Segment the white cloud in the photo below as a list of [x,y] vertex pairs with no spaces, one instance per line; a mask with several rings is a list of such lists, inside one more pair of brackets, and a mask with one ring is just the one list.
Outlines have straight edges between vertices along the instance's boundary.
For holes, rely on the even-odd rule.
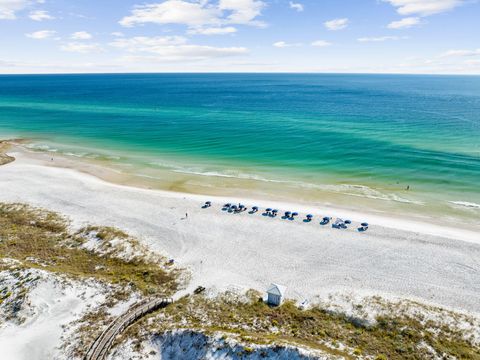
[[416,17],[408,17],[397,21],[394,21],[387,25],[388,28],[392,29],[396,29],[411,28],[409,27],[415,26],[421,23],[421,22],[420,18]]
[[26,0],[0,0],[0,19],[7,20],[12,20],[16,18],[15,12],[22,10],[28,6],[30,2]]
[[299,3],[295,3],[291,1],[289,2],[290,8],[294,9],[299,12],[300,12],[304,11],[304,7],[303,4]]
[[188,32],[189,34],[210,35],[220,35],[231,34],[237,32],[237,28],[229,26],[227,27],[218,27],[198,28],[194,28],[189,30]]
[[121,32],[112,32],[111,35],[117,37],[122,37],[125,35]]
[[56,31],[50,30],[40,30],[42,31],[38,31],[31,33],[24,34],[30,38],[39,40],[46,39],[53,37],[56,33]]
[[186,38],[181,36],[169,36],[147,37],[142,37],[124,38],[119,38],[110,43],[111,46],[131,53],[144,53],[155,54],[155,56],[136,55],[128,57],[129,59],[136,58],[142,58],[157,61],[169,62],[174,61],[194,61],[220,57],[243,55],[248,53],[248,49],[241,47],[217,47],[201,45],[189,44]]
[[84,54],[96,52],[101,52],[104,50],[103,49],[99,44],[95,43],[85,43],[75,42],[71,42],[61,46],[61,50],[64,51],[69,52],[82,53]]
[[335,19],[328,21],[325,22],[324,25],[328,30],[335,31],[343,29],[347,27],[349,22],[349,19],[347,18],[338,18],[340,19]]
[[35,11],[31,11],[29,14],[29,18],[35,21],[52,20],[56,18],[52,16],[46,11],[42,10],[37,10]]
[[313,42],[312,41],[311,46],[316,47],[326,47],[332,45],[330,42],[323,40],[318,40]]
[[387,2],[396,7],[399,14],[409,16],[407,15],[427,16],[443,12],[448,11],[456,7],[465,3],[465,0],[382,0]]
[[465,57],[476,56],[480,56],[480,49],[477,49],[473,50],[450,50],[440,55],[440,57]]
[[119,23],[124,26],[129,27],[145,23],[170,24],[184,24],[193,27],[208,24],[218,24],[218,19],[221,14],[220,9],[211,6],[207,7],[202,3],[196,3],[180,0],[168,0],[161,3],[136,6],[132,11],[130,16],[124,17]]
[[406,39],[409,37],[390,36],[383,36],[381,37],[366,37],[358,38],[357,41],[360,42],[381,42],[395,40],[399,40]]
[[175,35],[171,36],[162,36],[152,37],[140,36],[131,38],[127,38],[117,39],[110,43],[111,46],[129,51],[135,52],[139,51],[146,52],[156,52],[156,48],[162,48],[166,46],[171,46],[182,45],[187,43],[187,38],[180,36]]
[[302,46],[302,44],[300,43],[287,43],[284,41],[278,41],[273,44],[274,47],[280,48],[295,47]]
[[79,31],[77,32],[73,32],[75,33],[71,34],[70,38],[76,40],[87,40],[92,38],[92,35],[89,33],[85,31]]
[[227,24],[239,24],[261,26],[265,24],[255,19],[260,16],[262,10],[265,6],[265,2],[258,0],[219,0],[215,2],[208,0],[191,1],[185,0],[166,0],[162,2],[137,6],[131,11],[131,15],[127,16],[120,20],[120,24],[126,27],[130,27],[147,23],[168,24],[183,24],[190,28],[215,27],[220,27]]
[[230,12],[226,19],[227,23],[235,24],[239,24],[260,26],[264,26],[264,23],[256,20],[255,21],[256,17],[260,16],[262,11],[265,6],[265,2],[258,0],[219,0],[219,10],[224,11]]
[[24,10],[35,3],[42,4],[46,1],[43,0],[0,0],[0,20],[13,20],[17,18],[16,15],[17,12]]

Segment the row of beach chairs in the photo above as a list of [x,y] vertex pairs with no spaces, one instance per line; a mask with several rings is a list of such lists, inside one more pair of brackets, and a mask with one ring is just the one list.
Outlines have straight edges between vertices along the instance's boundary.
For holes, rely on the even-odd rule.
[[[247,207],[242,204],[237,204],[227,203],[223,205],[222,210],[227,212],[236,214],[246,212],[248,211],[249,214],[254,214],[260,211],[259,206],[252,206],[249,212]],[[333,222],[331,217],[323,217],[319,224],[324,226],[331,223],[333,228],[340,229],[346,229],[353,223],[349,220],[345,220],[338,218]],[[279,209],[266,208],[262,215],[268,217],[277,217],[279,213]],[[285,211],[282,219],[288,220],[292,221],[299,216],[298,212]],[[369,223],[363,222],[357,231],[363,232],[369,229]],[[312,221],[315,216],[311,214],[307,214],[304,219],[303,222],[307,223]],[[212,201],[208,201],[201,207],[205,209],[212,206]]]

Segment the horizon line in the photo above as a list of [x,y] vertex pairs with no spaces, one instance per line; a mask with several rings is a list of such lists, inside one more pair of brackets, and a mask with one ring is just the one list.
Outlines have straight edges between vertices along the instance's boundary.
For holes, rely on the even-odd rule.
[[143,72],[139,71],[140,72],[63,72],[41,73],[34,72],[16,73],[0,73],[0,76],[16,76],[35,75],[39,76],[56,75],[107,75],[150,74],[154,75],[169,74],[206,74],[204,75],[213,74],[257,74],[296,75],[294,74],[301,75],[388,75],[405,76],[403,75],[412,76],[480,76],[480,73],[465,74],[463,73],[403,73],[381,72],[314,72],[310,71],[302,72],[293,72],[284,71],[286,72],[252,71],[192,71],[179,72],[177,71],[147,71]]

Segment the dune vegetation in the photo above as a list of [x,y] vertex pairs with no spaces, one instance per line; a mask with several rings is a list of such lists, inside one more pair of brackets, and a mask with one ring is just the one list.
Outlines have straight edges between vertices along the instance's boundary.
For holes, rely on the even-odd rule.
[[223,295],[212,298],[201,295],[186,296],[159,313],[143,320],[130,329],[129,338],[136,337],[132,334],[160,334],[168,330],[190,329],[212,335],[220,333],[236,339],[245,344],[266,345],[283,344],[318,350],[329,355],[350,359],[361,358],[378,359],[420,359],[435,358],[480,359],[480,348],[478,336],[474,329],[479,325],[478,321],[468,316],[443,309],[407,301],[395,303],[376,297],[371,298],[355,306],[355,315],[333,310],[325,304],[303,309],[288,301],[278,308],[267,306],[258,292],[250,291],[246,297],[230,296]]
[[[20,261],[23,267],[30,268],[37,268],[74,277],[93,278],[107,283],[128,285],[146,295],[151,294],[171,294],[177,289],[176,272],[169,269],[164,259],[160,257],[149,258],[146,251],[137,241],[121,231],[107,227],[88,227],[76,232],[70,230],[66,219],[56,213],[19,204],[0,204],[0,258],[14,259]],[[94,246],[85,246],[92,242]]]

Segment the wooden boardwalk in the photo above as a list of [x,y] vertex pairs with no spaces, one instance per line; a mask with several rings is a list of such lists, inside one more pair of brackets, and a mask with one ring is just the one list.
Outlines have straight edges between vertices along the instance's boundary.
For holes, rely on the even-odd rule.
[[158,309],[166,307],[174,301],[170,298],[161,298],[150,301],[133,305],[127,312],[121,315],[114,320],[109,325],[95,341],[87,352],[84,358],[86,360],[105,360],[110,349],[115,338],[125,330],[130,325],[147,314]]

